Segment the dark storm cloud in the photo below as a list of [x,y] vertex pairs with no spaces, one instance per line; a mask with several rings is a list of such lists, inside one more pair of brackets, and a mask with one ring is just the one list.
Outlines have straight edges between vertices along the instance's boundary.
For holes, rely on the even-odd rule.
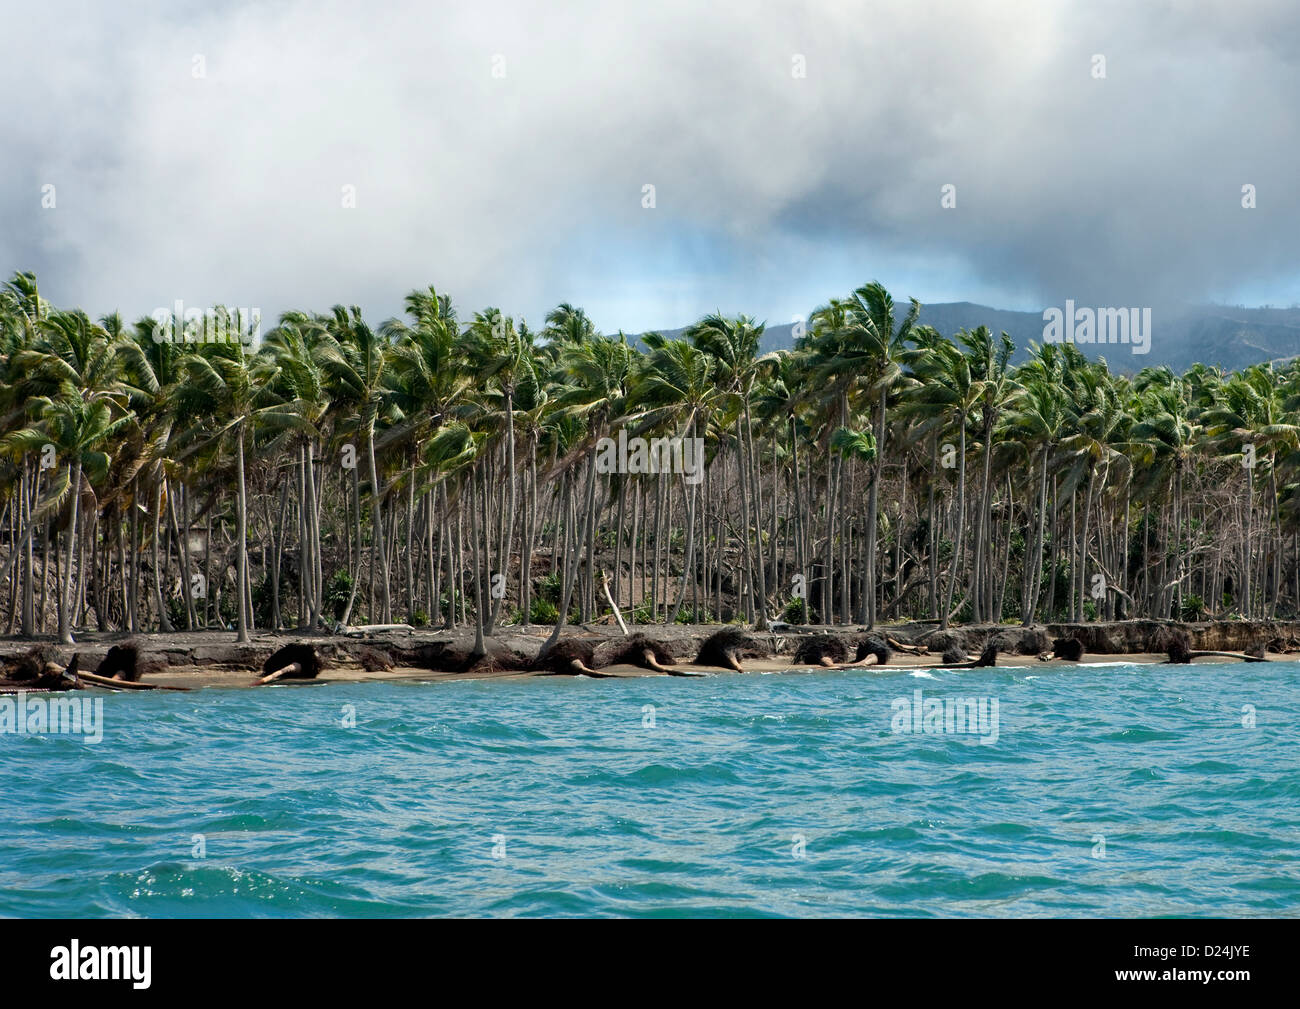
[[[5,269],[36,268],[53,299],[137,314],[178,299],[280,309],[354,300],[377,316],[395,311],[405,290],[434,282],[469,310],[495,304],[533,319],[561,299],[587,304],[604,328],[678,324],[712,308],[747,309],[777,322],[874,275],[903,285],[897,294],[1043,305],[1063,303],[1155,305],[1236,297],[1241,290],[1295,296],[1300,19],[1284,3],[1198,4],[911,3],[739,6],[574,4],[546,11],[524,3],[416,4],[12,5],[6,13],[0,80],[11,100],[0,113],[0,261]],[[1257,186],[1258,209],[1241,208],[1241,185]],[[57,209],[39,207],[45,183],[57,185]],[[942,185],[956,185],[957,208],[940,208]],[[656,186],[656,209],[642,208],[644,184]],[[356,209],[340,206],[346,185],[356,186]],[[1092,76],[1094,54],[1106,57],[1106,79]],[[806,61],[807,77],[791,75],[796,55]]]

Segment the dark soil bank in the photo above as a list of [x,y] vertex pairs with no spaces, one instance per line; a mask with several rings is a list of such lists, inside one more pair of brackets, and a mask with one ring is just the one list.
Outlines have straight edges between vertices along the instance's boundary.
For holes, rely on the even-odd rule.
[[[158,670],[164,667],[208,667],[259,670],[273,652],[292,641],[312,643],[324,664],[377,670],[393,666],[441,671],[528,670],[549,634],[549,628],[502,628],[489,642],[487,659],[471,660],[474,633],[466,628],[454,631],[389,628],[347,635],[254,634],[252,642],[239,645],[231,632],[203,631],[135,635],[81,634],[78,644],[57,649],[64,663],[78,653],[80,668],[93,670],[114,645],[130,640],[138,644],[141,663]],[[1163,653],[1171,632],[1184,631],[1193,650],[1243,652],[1262,649],[1275,653],[1300,651],[1300,622],[1231,621],[1188,623],[1137,620],[1120,622],[1040,625],[1028,628],[999,625],[972,625],[939,630],[935,624],[915,623],[875,628],[874,635],[907,646],[920,646],[936,656],[949,651],[977,654],[993,643],[1002,654],[1028,656],[1052,652],[1056,639],[1078,639],[1087,655]],[[832,635],[843,639],[851,656],[865,629],[778,625],[773,630],[749,634],[774,656],[791,656],[812,635]],[[677,661],[690,661],[718,624],[636,627]],[[623,636],[615,626],[596,625],[567,629],[563,637],[589,642],[593,648]],[[10,659],[31,649],[32,641],[12,638],[0,642],[0,658]]]

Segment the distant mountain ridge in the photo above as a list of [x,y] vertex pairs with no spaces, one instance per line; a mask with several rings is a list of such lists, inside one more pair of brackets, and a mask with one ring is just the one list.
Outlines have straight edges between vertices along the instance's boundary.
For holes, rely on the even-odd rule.
[[[1209,305],[1188,309],[1172,317],[1153,312],[1150,351],[1146,354],[1133,354],[1130,346],[1115,344],[1078,345],[1088,357],[1105,357],[1112,369],[1122,372],[1138,371],[1144,367],[1166,365],[1180,372],[1197,363],[1219,366],[1227,370],[1239,370],[1252,364],[1300,356],[1300,307],[1268,308]],[[1041,313],[999,309],[967,302],[922,305],[920,321],[949,336],[960,330],[985,325],[995,333],[1006,331],[1016,344],[1016,360],[1024,359],[1030,340],[1043,344],[1044,321]],[[794,323],[766,327],[761,344],[762,352],[794,348]],[[669,337],[681,336],[686,327],[658,331]]]

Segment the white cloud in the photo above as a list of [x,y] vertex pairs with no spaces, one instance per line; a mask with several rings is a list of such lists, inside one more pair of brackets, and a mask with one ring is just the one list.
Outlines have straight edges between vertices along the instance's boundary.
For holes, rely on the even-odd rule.
[[[0,76],[8,101],[0,118],[11,152],[0,164],[0,267],[37,269],[55,300],[138,314],[178,298],[280,309],[357,302],[377,318],[397,311],[404,291],[433,282],[468,312],[492,303],[533,320],[562,299],[587,305],[603,329],[683,324],[707,309],[747,310],[779,321],[872,276],[900,286],[897,296],[1019,299],[1053,304],[1065,297],[1136,305],[1216,296],[1294,281],[1296,128],[1287,108],[1299,84],[1293,53],[1299,18],[1277,3],[1134,13],[1127,4],[1063,5],[1058,2],[706,5],[671,0],[651,5],[565,4],[288,3],[185,8],[50,4],[10,10]],[[39,211],[39,185],[58,184],[58,210]],[[939,209],[939,185],[958,185],[958,210]],[[1259,210],[1240,209],[1241,183],[1259,186]],[[1089,76],[1094,52],[1107,54],[1107,80]],[[641,209],[641,185],[657,185],[657,209]],[[342,185],[356,185],[357,209],[340,208]],[[790,77],[793,54],[807,57],[807,79]],[[193,54],[204,56],[207,78],[191,77]],[[504,57],[505,78],[491,75],[496,54]]]

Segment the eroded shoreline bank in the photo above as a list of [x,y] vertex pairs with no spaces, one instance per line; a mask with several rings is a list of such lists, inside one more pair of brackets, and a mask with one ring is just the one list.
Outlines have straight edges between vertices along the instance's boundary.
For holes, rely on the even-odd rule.
[[[76,653],[82,670],[95,668],[113,646],[130,640],[138,647],[147,682],[163,686],[248,686],[270,654],[292,641],[312,644],[325,666],[315,682],[353,682],[369,680],[433,681],[455,679],[513,678],[546,675],[543,670],[529,669],[552,630],[545,626],[501,628],[487,643],[488,657],[476,662],[469,660],[474,638],[472,629],[443,630],[390,627],[379,629],[358,628],[347,634],[258,633],[241,645],[233,632],[204,630],[158,634],[82,634],[76,645],[56,647],[64,665]],[[1225,621],[1186,623],[1140,620],[1037,626],[975,625],[938,630],[937,624],[912,623],[865,628],[777,625],[771,630],[746,632],[769,654],[744,659],[745,673],[797,672],[820,668],[814,663],[792,661],[800,644],[815,636],[832,635],[850,646],[868,633],[906,647],[926,649],[922,655],[896,648],[887,665],[863,667],[875,673],[940,666],[944,652],[976,653],[995,645],[1000,666],[1071,665],[1066,659],[1042,657],[1057,639],[1077,639],[1085,648],[1082,662],[1117,661],[1146,664],[1165,662],[1164,645],[1171,633],[1184,633],[1194,651],[1252,652],[1277,661],[1300,655],[1300,621]],[[651,625],[628,628],[657,642],[675,661],[675,671],[719,673],[735,671],[693,662],[701,645],[719,625]],[[567,629],[561,639],[591,646],[612,645],[625,637],[615,625],[586,625]],[[601,674],[613,677],[655,676],[664,674],[620,661],[602,666]],[[0,658],[8,660],[28,651],[34,642],[10,637],[0,643]],[[1205,657],[1196,662],[1227,662],[1229,658]]]

